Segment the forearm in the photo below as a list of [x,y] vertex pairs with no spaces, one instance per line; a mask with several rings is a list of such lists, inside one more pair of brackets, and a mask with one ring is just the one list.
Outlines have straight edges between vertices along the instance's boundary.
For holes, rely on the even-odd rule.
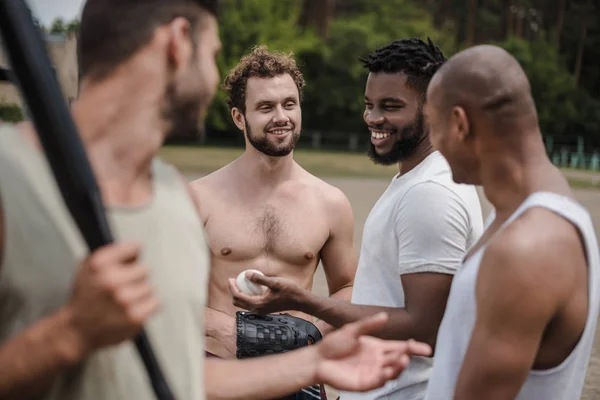
[[316,368],[316,347],[311,346],[283,354],[243,360],[229,360],[205,359],[205,387],[208,400],[220,400],[280,398],[294,393],[305,387],[315,384]]
[[233,329],[235,322],[233,317],[223,312],[205,306],[205,318],[204,322],[205,330],[205,334],[218,340],[222,341],[226,339],[227,335],[229,335]]
[[[330,298],[342,301],[351,302],[352,292],[353,286],[346,286],[330,295]],[[321,319],[316,321],[315,324],[322,334],[325,335],[335,330],[337,328],[329,324],[325,321]]]
[[62,309],[57,313],[42,320],[3,344],[0,348],[0,399],[22,399],[40,394],[49,387],[60,372],[69,367],[74,365],[83,358],[84,350],[81,340],[70,327],[69,311]]
[[[389,314],[389,319],[387,323],[372,333],[372,335],[383,339],[406,340],[411,338],[422,341],[425,340],[413,318],[405,309],[401,308],[359,305],[329,297],[322,297],[307,291],[302,296],[301,305],[302,311],[314,316],[322,320],[336,328],[339,328],[348,323],[354,322],[366,317],[371,316],[383,311]],[[430,342],[428,338],[426,342]]]

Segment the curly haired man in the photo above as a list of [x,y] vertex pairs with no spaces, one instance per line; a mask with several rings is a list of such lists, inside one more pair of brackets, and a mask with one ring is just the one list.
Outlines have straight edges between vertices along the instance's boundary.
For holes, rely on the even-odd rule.
[[[320,261],[323,265],[330,296],[338,300],[350,301],[357,260],[354,244],[354,224],[351,206],[343,192],[307,172],[294,160],[293,151],[301,133],[301,102],[304,79],[292,55],[270,51],[261,45],[252,49],[228,75],[223,85],[233,120],[245,137],[246,150],[239,158],[211,174],[191,183],[192,191],[198,201],[212,257],[206,318],[206,354],[230,359],[236,355],[236,340],[235,319],[238,309],[232,304],[228,281],[247,269],[256,269],[267,275],[285,277],[307,290],[312,289],[314,275]],[[309,388],[295,398],[324,397],[323,388]],[[319,320],[316,325],[322,334],[326,334],[331,327]],[[313,317],[300,312],[288,312],[294,316],[310,321]]]

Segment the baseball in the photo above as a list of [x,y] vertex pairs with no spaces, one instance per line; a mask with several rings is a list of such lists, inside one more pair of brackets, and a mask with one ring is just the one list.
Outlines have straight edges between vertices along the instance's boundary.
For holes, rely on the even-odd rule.
[[252,282],[246,277],[246,273],[251,272],[257,273],[263,275],[265,275],[261,271],[250,269],[251,270],[246,270],[242,272],[237,276],[236,280],[236,284],[241,293],[251,296],[258,296],[263,294],[267,287]]

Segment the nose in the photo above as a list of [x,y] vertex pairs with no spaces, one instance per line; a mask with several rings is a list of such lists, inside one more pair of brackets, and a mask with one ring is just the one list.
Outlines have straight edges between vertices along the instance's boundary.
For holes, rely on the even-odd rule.
[[285,112],[285,111],[281,105],[277,105],[276,112],[273,118],[273,123],[278,125],[285,124],[289,121],[289,118]]
[[385,119],[382,113],[380,112],[378,108],[373,108],[371,109],[366,109],[363,116],[365,121],[368,125],[378,125],[383,123]]

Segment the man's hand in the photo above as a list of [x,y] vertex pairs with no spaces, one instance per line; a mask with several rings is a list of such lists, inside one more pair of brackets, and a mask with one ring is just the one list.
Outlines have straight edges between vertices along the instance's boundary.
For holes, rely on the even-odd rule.
[[0,399],[12,399],[37,398],[49,388],[57,377],[64,369],[76,365],[96,349],[120,343],[131,338],[138,333],[143,324],[158,307],[158,303],[147,280],[147,268],[137,262],[140,246],[129,243],[116,243],[98,249],[79,265],[69,302],[55,313],[46,317],[27,328],[0,346]]
[[236,306],[258,314],[267,314],[290,310],[302,311],[301,298],[305,290],[300,287],[293,281],[289,279],[276,277],[270,277],[252,272],[248,272],[246,276],[250,281],[260,285],[265,285],[267,289],[264,294],[257,296],[249,296],[240,292],[236,284],[235,279],[229,279],[229,286],[233,299],[233,304]]
[[[320,383],[328,384],[339,390],[357,391],[362,392],[372,390],[382,386],[389,380],[396,378],[408,365],[410,356],[429,356],[432,350],[428,345],[412,341],[388,341],[365,336],[381,327],[387,320],[387,314],[381,313],[346,325],[342,328],[330,334],[317,344],[284,353],[241,360],[223,360],[212,358],[206,360],[205,377],[207,399],[256,400],[268,398],[281,398],[308,386]],[[232,381],[231,376],[237,377]]]
[[140,246],[132,243],[115,243],[99,249],[84,260],[75,278],[71,297],[67,306],[70,317],[70,322],[81,350],[85,354],[99,348],[116,344],[131,338],[140,331],[145,321],[157,310],[159,303],[148,280],[148,269],[138,262]]
[[410,356],[430,356],[431,348],[426,344],[413,341],[388,341],[375,338],[366,335],[378,329],[387,322],[388,316],[384,312],[347,325],[325,337],[322,341],[315,345],[318,349],[316,376],[315,381],[327,384],[340,390],[357,391],[361,392],[375,389],[382,386],[386,382],[399,376],[409,363]]

